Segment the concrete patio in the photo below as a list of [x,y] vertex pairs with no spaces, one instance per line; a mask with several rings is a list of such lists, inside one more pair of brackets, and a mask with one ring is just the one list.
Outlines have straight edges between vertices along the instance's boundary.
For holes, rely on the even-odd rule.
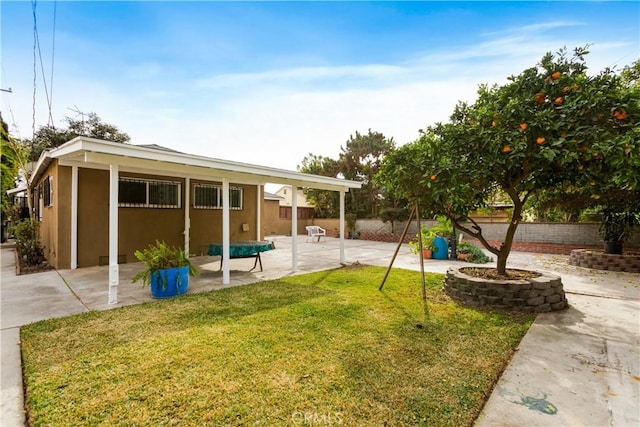
[[[564,311],[539,315],[499,381],[478,420],[476,425],[606,425],[623,426],[640,424],[640,275],[600,271],[568,266],[566,256],[512,252],[508,268],[522,268],[552,272],[561,276],[571,308]],[[129,282],[132,276],[143,267],[140,263],[121,264],[118,304],[108,305],[107,266],[46,272],[21,276],[15,276],[13,249],[4,247],[2,251],[1,319],[2,361],[0,426],[22,426],[25,422],[23,407],[19,327],[43,319],[152,301],[149,289]],[[318,243],[308,243],[303,236],[298,239],[298,272],[292,272],[291,237],[271,237],[277,249],[262,254],[263,271],[248,271],[253,265],[254,259],[232,259],[230,287],[297,274],[339,267],[339,239],[327,238]],[[359,240],[345,240],[346,262],[388,266],[397,244]],[[205,292],[223,288],[218,257],[193,257],[202,274],[190,282],[190,293]],[[408,245],[402,245],[393,267],[420,270],[418,257],[410,253]],[[427,260],[424,271],[442,273],[452,266],[468,265],[457,261]]]

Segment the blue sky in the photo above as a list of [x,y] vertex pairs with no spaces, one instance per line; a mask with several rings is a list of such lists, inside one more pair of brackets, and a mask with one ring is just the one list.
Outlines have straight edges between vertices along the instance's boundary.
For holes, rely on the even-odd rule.
[[[506,77],[536,64],[545,52],[593,44],[586,61],[594,73],[606,67],[629,65],[640,57],[640,6],[639,2],[149,2],[38,2],[35,7],[44,74],[50,87],[55,14],[55,52],[53,56],[52,115],[55,126],[63,125],[64,116],[79,117],[69,108],[94,113],[131,135],[133,145],[155,143],[190,153],[293,170],[310,153],[336,158],[352,132],[372,129],[393,138],[399,145],[415,139],[420,129],[448,118],[457,100],[473,101],[479,83],[506,83]],[[33,14],[31,1],[0,2],[2,37],[2,89],[11,87],[14,93],[1,92],[1,112],[15,137],[32,136],[33,93]],[[41,67],[37,61],[35,127],[46,124],[49,114]]]

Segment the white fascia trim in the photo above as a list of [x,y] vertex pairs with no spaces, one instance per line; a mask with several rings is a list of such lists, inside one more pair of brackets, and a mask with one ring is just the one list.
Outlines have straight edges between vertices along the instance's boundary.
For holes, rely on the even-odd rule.
[[58,158],[67,156],[81,150],[104,154],[183,165],[199,167],[227,172],[255,175],[260,181],[264,181],[316,188],[339,190],[337,189],[361,188],[361,182],[301,173],[263,166],[210,158],[206,157],[179,153],[166,152],[150,148],[83,137],[77,137],[50,152],[51,157]]
[[29,178],[29,185],[33,184],[33,183],[45,169],[49,166],[51,158],[50,151],[45,149],[41,154],[38,160],[33,169]]

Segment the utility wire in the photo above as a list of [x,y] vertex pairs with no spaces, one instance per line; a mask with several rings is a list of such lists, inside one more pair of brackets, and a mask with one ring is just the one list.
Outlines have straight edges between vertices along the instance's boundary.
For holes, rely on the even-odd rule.
[[37,26],[37,14],[36,12],[37,0],[32,0],[32,7],[34,23],[34,96],[33,119],[32,130],[35,136],[35,108],[36,98],[35,93],[36,67],[35,50],[37,46],[38,58],[40,62],[40,67],[42,75],[44,89],[48,107],[48,125],[52,125],[53,121],[52,114],[52,102],[50,98],[45,75],[44,64],[42,59],[42,55]]
[[57,0],[54,0],[53,23],[52,48],[51,63],[50,86],[49,110],[50,126],[53,126],[52,112],[53,92],[54,67],[55,55],[56,28],[57,8]]
[[36,12],[36,0],[32,0],[32,9],[34,22],[33,35],[34,40],[33,49],[33,86],[32,109],[32,139],[35,135],[36,111],[36,90],[37,84],[36,53],[36,48],[37,44],[36,39],[37,35]]
[[[51,106],[51,102],[48,89],[45,75],[44,64],[42,58],[41,48],[39,40],[39,34],[37,30],[37,25],[38,24],[34,25],[37,45],[38,55],[40,62],[40,67],[42,75],[44,89],[48,107],[49,107],[49,112],[48,124],[52,123]],[[35,11],[34,7],[34,23],[36,22]]]

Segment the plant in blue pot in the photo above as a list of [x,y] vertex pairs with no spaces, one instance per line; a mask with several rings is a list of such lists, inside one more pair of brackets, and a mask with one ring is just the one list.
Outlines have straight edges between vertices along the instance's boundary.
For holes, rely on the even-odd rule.
[[139,250],[135,252],[135,257],[146,265],[146,269],[138,273],[132,278],[132,282],[136,282],[142,279],[143,286],[150,286],[151,291],[153,298],[167,298],[187,293],[189,284],[189,276],[196,276],[200,273],[190,262],[183,249],[170,246],[163,241],[156,241],[156,243],[141,251]]

